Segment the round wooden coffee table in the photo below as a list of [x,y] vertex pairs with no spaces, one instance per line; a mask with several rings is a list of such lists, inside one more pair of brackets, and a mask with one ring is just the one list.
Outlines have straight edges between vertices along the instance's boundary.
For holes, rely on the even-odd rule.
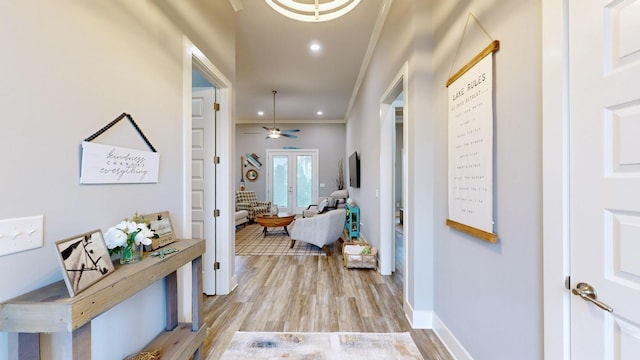
[[268,213],[256,215],[255,222],[264,227],[263,232],[264,236],[269,234],[273,234],[275,232],[268,232],[268,227],[274,228],[279,227],[283,227],[285,233],[289,237],[287,226],[291,224],[295,218],[295,214],[291,214],[282,212],[276,215],[266,214]]

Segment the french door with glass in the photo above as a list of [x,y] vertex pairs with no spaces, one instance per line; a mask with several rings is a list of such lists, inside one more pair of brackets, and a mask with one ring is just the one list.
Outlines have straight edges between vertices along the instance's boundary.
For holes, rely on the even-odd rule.
[[267,150],[267,197],[274,205],[278,206],[279,211],[299,214],[311,204],[315,203],[318,196],[318,149],[310,150]]

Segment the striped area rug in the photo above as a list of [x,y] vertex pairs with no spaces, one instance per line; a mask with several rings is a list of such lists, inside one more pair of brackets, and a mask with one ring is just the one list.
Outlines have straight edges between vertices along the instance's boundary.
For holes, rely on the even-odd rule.
[[[284,233],[283,228],[269,228],[269,234],[265,237],[263,232],[263,227],[254,223],[241,228],[236,231],[236,255],[241,256],[270,255],[308,255],[327,256],[322,249],[310,244],[300,241],[296,241],[294,247],[290,249],[290,237]],[[291,225],[287,228],[291,229]]]

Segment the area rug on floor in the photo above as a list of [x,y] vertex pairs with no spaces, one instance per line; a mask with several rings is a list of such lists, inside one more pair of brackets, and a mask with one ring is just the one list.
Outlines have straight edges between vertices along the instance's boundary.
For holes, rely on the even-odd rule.
[[269,228],[270,235],[263,236],[263,227],[257,224],[250,224],[236,231],[236,255],[244,256],[261,255],[309,255],[326,256],[325,252],[321,249],[311,244],[299,241],[296,242],[293,248],[290,248],[290,237],[284,233],[283,228]]
[[246,359],[275,359],[336,360],[347,359],[351,360],[392,359],[423,359],[409,332],[401,333],[280,333],[253,332],[236,332],[230,344],[225,351],[221,359],[225,360]]

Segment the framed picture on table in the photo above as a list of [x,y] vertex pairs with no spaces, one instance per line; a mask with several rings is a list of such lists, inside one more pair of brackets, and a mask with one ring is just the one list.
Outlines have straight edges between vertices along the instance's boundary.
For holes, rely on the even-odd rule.
[[56,242],[55,247],[62,267],[64,280],[71,298],[114,271],[114,267],[110,258],[108,250],[100,230],[94,230],[89,232]]

